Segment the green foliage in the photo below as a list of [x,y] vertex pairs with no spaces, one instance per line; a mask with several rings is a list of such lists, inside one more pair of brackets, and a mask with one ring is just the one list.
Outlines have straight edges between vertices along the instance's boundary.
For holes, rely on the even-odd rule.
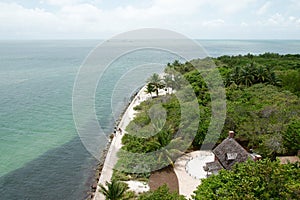
[[290,70],[284,71],[279,73],[279,76],[282,81],[282,86],[283,84],[284,89],[288,90],[299,96],[300,96],[300,69],[296,70]]
[[[277,133],[276,134],[272,134],[264,135],[260,136],[261,141],[258,147],[258,151],[265,157],[267,157],[271,159],[271,160],[275,160],[277,154],[281,154],[285,153],[285,149],[283,145],[283,139],[281,135],[282,134]],[[289,146],[288,148],[290,148]]]
[[117,181],[113,179],[111,182],[112,183],[106,182],[107,189],[104,185],[99,184],[100,188],[99,191],[104,195],[106,200],[121,200],[125,199],[124,196],[128,188],[128,187],[125,183],[118,181]]
[[112,180],[123,181],[135,180],[140,181],[147,182],[150,176],[150,173],[137,173],[135,174],[131,173],[131,174],[118,170],[113,170]]
[[[170,87],[173,91],[173,89],[177,90],[181,89],[184,84],[184,80],[182,76],[186,72],[191,70],[193,66],[189,63],[183,64],[179,63],[179,61],[175,60],[173,64],[168,63],[168,64],[164,71],[166,75],[164,77],[164,82],[166,87]],[[187,66],[188,64],[188,68]]]
[[[140,106],[141,111],[139,111],[133,121],[130,122],[126,129],[128,133],[123,136],[122,141],[124,150],[129,151],[135,153],[145,153],[155,151],[164,146],[170,142],[173,134],[178,128],[180,121],[180,107],[178,101],[173,95],[169,97],[168,102],[162,103],[162,98],[158,98],[149,100],[147,102],[143,102]],[[151,122],[150,116],[151,114],[151,110],[155,106],[159,106],[159,109],[166,109],[166,118],[164,123],[159,121],[158,118],[154,118]],[[155,114],[160,113],[158,112],[154,112]]]
[[194,200],[211,199],[229,199],[227,200],[242,199],[256,200],[265,199],[300,199],[300,186],[299,182],[300,172],[299,163],[282,165],[278,161],[274,162],[266,159],[260,161],[254,162],[250,160],[245,163],[236,164],[231,171],[221,170],[218,175],[213,175],[206,179],[202,180],[202,182],[194,193],[193,198]]
[[236,66],[228,73],[227,74],[225,83],[227,87],[233,84],[239,86],[244,86],[248,87],[254,84],[260,83],[264,83],[271,84],[276,86],[280,85],[280,81],[276,74],[275,73],[270,67],[266,66],[258,65],[255,63],[251,62],[250,64],[246,64],[245,66]]
[[175,192],[170,192],[168,187],[165,185],[163,185],[156,190],[141,194],[138,198],[138,200],[187,200],[183,197],[185,196],[180,195]]
[[[257,84],[242,90],[238,89],[233,90],[228,88],[227,93],[227,116],[223,130],[222,139],[227,136],[228,130],[235,130],[236,134],[236,139],[244,143],[245,147],[256,149],[265,157],[274,156],[274,153],[281,154],[290,149],[292,147],[286,146],[284,150],[282,147],[282,136],[287,130],[288,125],[292,120],[299,119],[300,113],[300,102],[298,97],[287,91],[282,91],[276,87],[269,85]],[[280,144],[274,146],[275,142]],[[274,147],[277,146],[276,148],[270,149],[270,147]]]
[[151,95],[152,97],[152,93],[155,92],[155,88],[153,84],[149,83],[148,83],[146,87],[145,93],[146,91],[146,93]]
[[[142,103],[134,109],[138,111],[135,118],[126,128],[127,133],[122,140],[123,145],[122,150],[118,155],[119,159],[117,164],[120,169],[130,169],[134,172],[144,168],[153,169],[160,164],[171,165],[178,156],[189,147],[193,149],[206,145],[210,147],[215,144],[215,137],[219,136],[219,130],[210,138],[205,136],[209,126],[214,130],[212,122],[211,99],[222,92],[214,79],[219,71],[226,85],[227,113],[225,124],[218,142],[227,137],[228,130],[235,130],[236,138],[244,148],[252,149],[263,156],[274,159],[276,155],[295,154],[299,148],[299,130],[293,121],[298,122],[300,118],[300,104],[299,97],[295,95],[299,90],[299,77],[300,55],[282,55],[270,53],[255,56],[250,54],[243,56],[224,56],[214,59],[206,58],[184,63],[177,61],[167,65],[163,80],[157,74],[153,74],[148,80],[147,89],[151,94],[164,86],[176,90],[176,94],[170,94],[151,99]],[[199,118],[196,114],[196,109],[191,105],[195,98],[187,92],[185,80],[189,83],[196,96],[199,106]],[[121,179],[136,178],[146,179],[149,174],[127,173],[117,174]],[[151,110],[153,106],[159,105],[158,110],[163,110],[162,115],[152,117]],[[194,117],[187,118],[181,113],[184,108],[190,113],[194,113]],[[218,69],[210,73],[213,65],[212,60],[216,63]],[[193,136],[193,143],[183,143]],[[212,86],[216,86],[215,91],[210,91],[208,86]],[[173,137],[180,129],[181,137]],[[218,104],[218,99],[214,98],[214,105],[223,106]],[[141,157],[134,154],[129,156],[127,152],[138,153]],[[145,156],[150,152],[157,152],[150,156]],[[180,103],[176,97],[182,96]],[[175,148],[165,149],[168,145]],[[149,163],[144,166],[138,163]],[[279,85],[278,76],[282,81]]]
[[283,134],[283,141],[284,145],[288,152],[288,154],[295,155],[300,149],[300,119],[293,121],[288,125],[287,132],[286,130]]
[[157,73],[155,73],[148,79],[147,89],[146,89],[148,94],[149,93],[151,94],[152,92],[156,92],[156,96],[158,96],[159,89],[165,88],[164,87],[164,85],[161,79]]
[[184,63],[186,64],[181,63],[177,60],[175,60],[172,64],[168,63],[166,68],[165,69],[165,73],[172,74],[174,74],[176,72],[180,74],[184,74],[193,70],[194,68],[194,66],[189,62]]
[[256,55],[252,55],[250,54],[242,56],[243,55],[233,56],[222,56],[215,59],[217,61],[218,66],[231,68],[235,66],[243,66],[248,64],[252,62],[254,62],[260,65],[267,66],[273,66],[275,71],[280,70],[299,69],[300,65],[300,54],[290,55],[291,54],[281,55],[274,53],[264,53],[266,54]]
[[195,70],[185,74],[185,77],[189,83],[190,83],[193,88],[194,92],[198,99],[199,104],[203,105],[207,105],[210,101],[210,96],[208,92],[208,89],[204,80],[202,77],[202,76],[199,71]]

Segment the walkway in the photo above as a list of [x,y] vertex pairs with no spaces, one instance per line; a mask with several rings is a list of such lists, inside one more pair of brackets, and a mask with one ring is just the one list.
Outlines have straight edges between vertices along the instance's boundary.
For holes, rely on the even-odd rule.
[[144,92],[145,91],[145,87],[143,87],[138,93],[133,100],[122,117],[118,128],[122,128],[122,135],[118,132],[112,141],[106,157],[100,177],[97,188],[95,193],[94,200],[103,200],[105,199],[104,195],[99,192],[99,184],[105,185],[106,181],[110,182],[113,173],[113,169],[118,160],[117,156],[117,152],[119,151],[122,146],[121,140],[126,128],[129,123],[133,118],[136,112],[132,109],[143,101],[147,100],[148,97],[149,99],[149,95]]
[[179,194],[183,195],[188,198],[190,198],[193,193],[201,182],[201,179],[206,177],[206,173],[202,167],[206,164],[205,163],[214,161],[214,156],[212,152],[210,151],[195,151],[190,153],[189,153],[182,156],[176,160],[174,170],[177,176],[179,184]]

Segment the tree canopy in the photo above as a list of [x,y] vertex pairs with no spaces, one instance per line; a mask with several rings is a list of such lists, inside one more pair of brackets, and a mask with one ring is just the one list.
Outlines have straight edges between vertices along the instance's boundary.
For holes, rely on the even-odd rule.
[[300,172],[299,163],[282,165],[279,161],[273,162],[267,159],[255,162],[250,160],[245,163],[240,163],[236,165],[229,171],[221,170],[218,175],[213,175],[206,179],[202,180],[202,182],[194,193],[193,198],[195,200],[212,199],[226,199],[230,200],[243,199],[255,200],[266,199],[300,199],[300,186],[299,182]]
[[[184,63],[177,61],[170,63],[166,66],[164,79],[155,74],[148,79],[147,93],[157,92],[164,87],[173,89],[177,92],[147,100],[135,108],[138,112],[135,117],[126,128],[127,133],[122,137],[123,151],[119,152],[118,169],[133,169],[131,174],[121,172],[113,173],[120,180],[127,180],[132,178],[145,179],[149,177],[150,173],[137,173],[142,168],[151,169],[160,164],[167,165],[172,165],[173,161],[187,149],[198,149],[204,145],[209,145],[210,140],[206,140],[206,134],[211,123],[212,111],[212,94],[221,92],[219,90],[209,91],[208,84],[214,84],[214,82],[208,83],[204,80],[213,80],[214,76],[208,77],[205,70],[210,68],[211,60],[214,61],[223,80],[226,92],[226,119],[218,141],[219,143],[226,137],[229,130],[234,130],[236,134],[235,139],[245,148],[261,154],[265,158],[270,158],[257,163],[249,162],[237,165],[232,171],[221,171],[219,175],[210,177],[201,184],[195,193],[194,199],[278,199],[299,199],[299,164],[280,165],[276,162],[270,162],[280,155],[296,155],[300,148],[300,86],[300,55],[281,55],[274,53],[267,53],[260,55],[253,55],[223,56],[216,58],[199,59]],[[192,97],[185,93],[186,88],[185,79],[195,92],[198,109],[191,107]],[[148,199],[165,197],[160,193],[167,192],[165,187],[154,193],[148,193],[140,198]],[[181,107],[187,107],[190,113],[199,112],[199,118],[182,118]],[[175,137],[178,130],[182,131],[184,137],[195,136],[190,144],[183,143],[182,137]],[[152,116],[151,111],[156,106],[165,112],[156,112],[160,116]],[[145,156],[150,152],[157,152],[154,157]],[[178,95],[184,96],[184,100],[179,103]],[[163,149],[169,145],[171,149]],[[128,152],[136,153],[129,156]],[[159,83],[156,87],[154,83]],[[177,148],[182,146],[187,148]]]

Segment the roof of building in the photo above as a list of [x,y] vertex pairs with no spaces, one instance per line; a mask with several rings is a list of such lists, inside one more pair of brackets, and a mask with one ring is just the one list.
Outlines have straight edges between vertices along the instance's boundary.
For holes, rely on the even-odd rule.
[[222,169],[223,169],[223,167],[218,160],[215,161],[206,163],[206,166],[209,172],[215,173]]
[[221,164],[225,169],[231,169],[232,166],[237,162],[244,162],[249,158],[250,154],[233,138],[228,138],[224,140],[223,140],[221,144],[219,144],[214,150],[213,148],[213,152]]

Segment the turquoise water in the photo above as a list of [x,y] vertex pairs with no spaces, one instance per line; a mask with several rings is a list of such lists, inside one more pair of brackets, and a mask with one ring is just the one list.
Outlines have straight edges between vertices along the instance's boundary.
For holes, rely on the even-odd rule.
[[[100,42],[95,40],[80,40],[76,41],[0,41],[0,157],[0,199],[42,199],[67,199],[81,199],[85,197],[90,185],[96,161],[85,149],[77,135],[72,116],[72,90],[77,71],[87,55]],[[131,66],[155,59],[162,63],[172,62],[176,57],[151,51],[144,51],[136,54],[129,58],[120,59],[106,72],[106,76],[99,83],[106,86],[99,89],[96,96],[96,103],[97,115],[101,125],[108,135],[114,123],[111,107],[112,90],[116,81],[121,78],[123,73],[127,72]],[[255,54],[267,52],[285,53],[300,53],[300,41],[283,41],[279,40],[265,41],[251,41],[198,40],[211,56],[246,54],[250,52]],[[114,115],[117,116],[127,103],[127,99],[122,98],[121,104],[116,105],[119,112]],[[122,90],[123,96],[129,97],[131,92],[139,86]],[[103,141],[103,149],[107,141]],[[16,187],[19,191],[16,195]]]
[[2,42],[0,49],[0,91],[1,95],[0,100],[0,149],[1,153],[0,158],[0,176],[21,167],[26,163],[41,155],[51,148],[60,146],[76,136],[72,116],[71,102],[72,88],[77,69],[80,64],[92,47],[91,43],[69,42],[31,42]]
[[[68,184],[65,172],[55,179],[55,174],[59,174],[59,164],[62,168],[70,167],[68,163],[61,163],[53,162],[55,154],[49,152],[65,145],[74,140],[77,136],[72,117],[72,102],[71,100],[73,84],[78,68],[88,53],[98,43],[94,41],[12,41],[6,42],[2,41],[0,44],[0,95],[0,156],[0,196],[6,199],[17,199],[17,195],[12,195],[14,190],[10,185],[11,180],[14,186],[21,188],[21,193],[18,199],[25,199],[26,195],[31,195],[27,199],[36,199],[33,194],[39,193],[34,190],[34,185],[38,186],[43,185],[51,191],[51,185],[58,185],[58,179]],[[67,160],[72,164],[78,167],[82,164],[75,161],[70,161],[70,154],[59,151],[56,156],[60,156],[59,160]],[[60,189],[58,188],[53,191],[47,193],[54,195]],[[84,147],[81,150],[73,151],[78,154],[84,152]],[[49,180],[44,185],[40,179]],[[48,177],[42,171],[49,171]],[[79,175],[73,174],[80,181]],[[83,160],[82,156],[77,156]],[[79,184],[74,184],[75,188]],[[53,199],[50,194],[49,199]]]

